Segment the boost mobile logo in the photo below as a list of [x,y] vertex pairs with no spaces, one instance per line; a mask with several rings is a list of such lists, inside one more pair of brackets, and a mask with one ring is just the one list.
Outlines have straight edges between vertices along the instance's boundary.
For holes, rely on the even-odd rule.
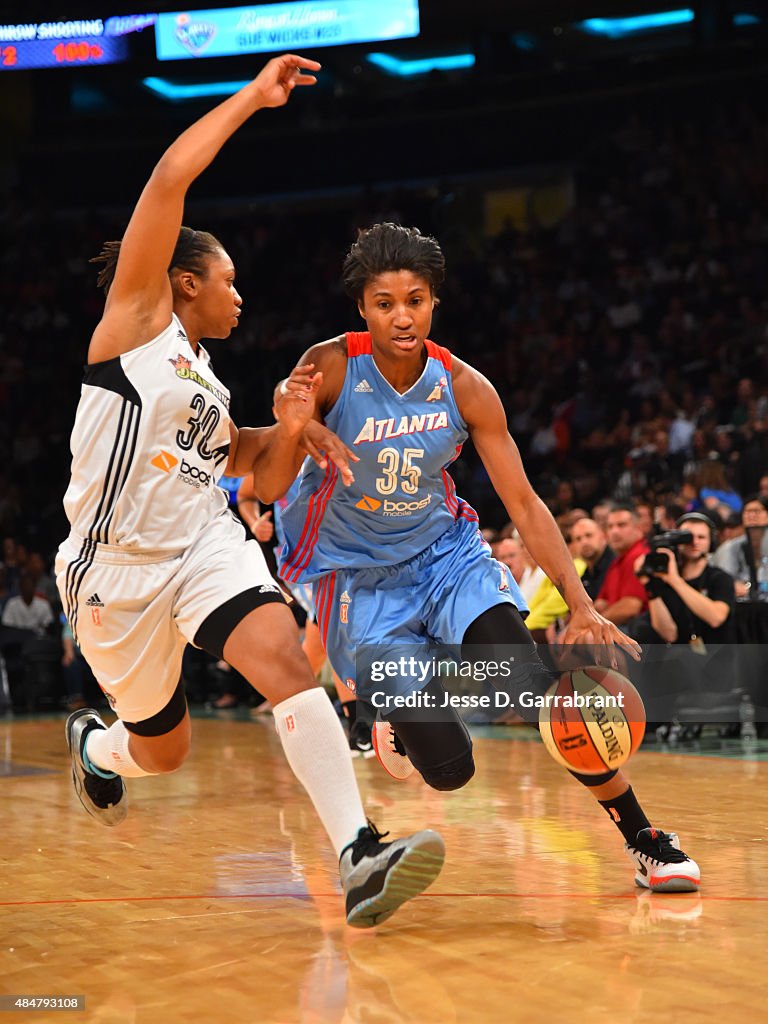
[[389,517],[408,516],[427,507],[431,501],[431,495],[427,495],[424,499],[412,501],[394,501],[387,499],[383,502],[364,494],[361,499],[357,502],[355,507],[368,512],[375,512],[382,508],[382,514]]
[[431,495],[427,495],[425,499],[408,502],[385,500],[383,511],[384,516],[394,517],[401,516],[408,516],[427,507],[431,501]]
[[181,468],[176,478],[196,488],[207,487],[211,480],[211,475],[195,466],[182,459]]
[[162,449],[160,453],[151,460],[151,464],[165,473],[169,473],[178,462],[175,456]]
[[374,512],[381,507],[381,502],[377,499],[364,494],[362,498],[356,503],[355,507],[359,509],[371,512]]

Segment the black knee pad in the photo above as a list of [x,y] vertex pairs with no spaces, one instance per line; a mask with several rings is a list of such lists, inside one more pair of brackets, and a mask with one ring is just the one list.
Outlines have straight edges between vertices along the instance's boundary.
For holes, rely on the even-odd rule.
[[589,788],[600,786],[612,780],[617,775],[618,771],[614,770],[598,775],[589,775],[575,772],[569,769],[570,774],[583,785]]
[[516,711],[528,724],[537,726],[539,709],[521,704],[519,698],[521,693],[528,692],[536,696],[543,696],[551,685],[555,677],[543,664],[531,635],[517,609],[512,605],[504,603],[491,607],[479,615],[469,626],[463,638],[461,655],[467,660],[505,661],[513,651],[514,661],[508,675],[490,680],[496,689],[509,695]]
[[399,740],[415,767],[429,786],[439,791],[449,791],[461,788],[469,782],[476,770],[472,754],[472,741],[465,725],[455,708],[442,708],[444,692],[439,681],[432,679],[424,689],[433,699],[433,706],[441,709],[439,715],[426,717],[423,710],[399,709],[387,716]]
[[470,744],[470,749],[459,758],[441,765],[427,767],[419,769],[425,782],[432,788],[439,791],[453,791],[461,788],[469,782],[475,773],[475,765]]

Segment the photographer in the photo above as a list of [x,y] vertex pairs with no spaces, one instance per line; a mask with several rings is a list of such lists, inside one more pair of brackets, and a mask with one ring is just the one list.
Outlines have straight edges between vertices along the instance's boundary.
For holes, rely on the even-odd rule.
[[758,494],[754,494],[745,498],[741,516],[741,523],[744,529],[743,535],[736,537],[721,544],[711,562],[735,578],[736,596],[738,600],[768,601],[768,499]]
[[[735,599],[733,578],[724,571],[709,565],[708,554],[712,546],[714,527],[708,516],[693,512],[680,518],[675,525],[686,528],[654,539],[654,551],[635,560],[635,572],[648,593],[650,622],[656,634],[668,644],[688,643],[696,653],[705,654],[707,644],[734,644],[736,639],[732,613]],[[677,553],[664,544],[665,538],[677,548]]]

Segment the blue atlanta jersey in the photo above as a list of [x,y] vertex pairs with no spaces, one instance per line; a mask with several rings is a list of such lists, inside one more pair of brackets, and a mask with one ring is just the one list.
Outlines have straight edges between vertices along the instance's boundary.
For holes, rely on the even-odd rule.
[[323,472],[310,458],[304,462],[297,496],[281,515],[285,539],[279,559],[280,575],[288,583],[313,581],[338,568],[362,568],[401,564],[425,550],[460,518],[476,523],[478,516],[457,494],[447,468],[458,456],[468,435],[453,394],[450,352],[427,340],[427,361],[420,377],[405,394],[399,394],[381,374],[373,358],[370,333],[347,333],[348,362],[343,388],[325,423],[362,461],[353,464],[355,483],[346,488],[332,462]]
[[279,550],[285,543],[286,538],[283,523],[283,516],[285,511],[298,495],[302,476],[298,475],[284,496],[275,501],[273,505],[273,519],[278,547],[275,553],[279,558]]

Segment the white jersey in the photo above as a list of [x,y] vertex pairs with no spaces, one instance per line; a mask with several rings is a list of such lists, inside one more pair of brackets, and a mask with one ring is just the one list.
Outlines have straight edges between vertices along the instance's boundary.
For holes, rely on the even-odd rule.
[[169,326],[150,342],[118,357],[86,367],[81,394],[71,439],[72,477],[63,502],[73,533],[89,543],[114,546],[129,554],[177,552],[185,549],[210,520],[227,509],[227,498],[215,481],[224,473],[230,445],[230,393],[212,373],[209,356],[201,346],[196,356],[175,313]]

